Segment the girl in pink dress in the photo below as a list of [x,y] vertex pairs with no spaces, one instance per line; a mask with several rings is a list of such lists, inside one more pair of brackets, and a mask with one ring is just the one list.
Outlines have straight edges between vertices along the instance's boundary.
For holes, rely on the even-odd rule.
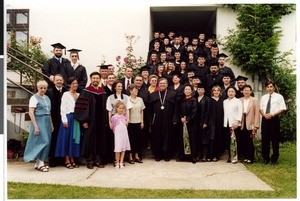
[[115,142],[115,146],[114,150],[115,154],[116,164],[115,169],[124,168],[123,161],[124,161],[125,151],[131,149],[128,134],[127,127],[128,123],[128,119],[125,112],[126,110],[125,104],[122,102],[117,102],[115,106],[116,114],[115,114],[111,117],[111,121],[112,127],[115,137],[114,142]]

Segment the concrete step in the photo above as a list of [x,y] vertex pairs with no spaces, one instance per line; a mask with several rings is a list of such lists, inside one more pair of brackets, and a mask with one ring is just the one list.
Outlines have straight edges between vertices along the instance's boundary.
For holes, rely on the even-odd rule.
[[25,105],[27,104],[28,106],[29,102],[29,99],[25,98],[8,98],[7,100],[7,104],[10,105]]

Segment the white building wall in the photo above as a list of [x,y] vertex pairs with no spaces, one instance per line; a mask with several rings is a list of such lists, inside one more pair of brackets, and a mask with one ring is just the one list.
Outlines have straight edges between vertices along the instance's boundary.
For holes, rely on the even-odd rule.
[[[69,1],[53,0],[49,1],[31,0],[22,1],[18,0],[7,0],[7,9],[30,9],[30,36],[42,37],[42,50],[51,57],[52,43],[60,42],[68,48],[76,48],[84,50],[80,54],[81,63],[86,67],[89,73],[98,69],[96,66],[100,64],[104,55],[106,63],[116,64],[115,57],[119,55],[125,57],[127,44],[124,35],[126,34],[140,36],[139,41],[134,46],[134,52],[136,56],[141,56],[146,59],[151,28],[150,15],[150,7],[169,6],[218,6],[216,24],[216,31],[217,35],[222,37],[227,35],[227,28],[234,28],[237,22],[235,13],[231,9],[222,8],[216,4],[209,4],[197,3],[191,0],[184,1],[176,0],[171,1],[145,0],[129,0],[119,1],[113,0],[107,1],[77,0]],[[295,49],[296,43],[296,14],[295,13],[283,17],[282,22],[278,25],[283,28],[283,37],[280,46],[280,50],[285,51],[291,49]],[[244,75],[239,68],[235,67],[230,64],[236,75]],[[220,46],[220,52],[224,52]]]

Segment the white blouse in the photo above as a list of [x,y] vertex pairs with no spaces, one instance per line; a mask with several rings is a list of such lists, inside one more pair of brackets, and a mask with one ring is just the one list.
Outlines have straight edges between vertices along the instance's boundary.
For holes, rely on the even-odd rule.
[[[123,98],[122,100],[121,97],[121,96],[116,94],[113,94],[111,95],[107,98],[106,107],[107,111],[111,112],[113,114],[117,113],[115,111],[115,105],[118,101],[122,101],[125,105],[127,110],[131,109],[133,106],[133,105],[130,101],[128,96],[126,94],[122,94]],[[118,97],[116,98],[115,99],[115,95]]]
[[234,122],[238,120],[239,121],[239,125],[241,125],[242,116],[243,112],[243,106],[241,100],[238,99],[234,97],[233,99],[229,100],[230,99],[226,99],[223,101],[224,113],[224,122],[223,126],[226,127],[227,127],[227,123],[228,124],[230,128]]
[[135,101],[134,101],[129,97],[130,102],[134,105],[133,106],[129,111],[129,123],[139,123],[143,122],[143,121],[141,114],[141,110],[142,112],[145,108],[145,106],[142,98],[138,97],[137,96]]
[[[70,93],[71,92],[65,92],[62,97],[61,102],[61,118],[63,123],[67,123],[68,122],[67,118],[67,114],[73,113],[74,112],[75,104],[76,101]],[[79,93],[76,93],[78,98]]]
[[247,113],[248,109],[249,102],[250,98],[246,99],[244,99],[244,103],[243,107],[244,105],[243,112],[243,113]]

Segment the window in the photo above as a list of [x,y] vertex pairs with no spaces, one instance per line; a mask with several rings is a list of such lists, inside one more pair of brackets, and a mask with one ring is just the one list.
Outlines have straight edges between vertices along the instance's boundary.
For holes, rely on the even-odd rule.
[[11,10],[7,10],[7,32],[13,34],[9,37],[6,38],[9,40],[12,38],[16,39],[19,42],[26,41],[24,42],[29,42],[29,9],[9,9]]

